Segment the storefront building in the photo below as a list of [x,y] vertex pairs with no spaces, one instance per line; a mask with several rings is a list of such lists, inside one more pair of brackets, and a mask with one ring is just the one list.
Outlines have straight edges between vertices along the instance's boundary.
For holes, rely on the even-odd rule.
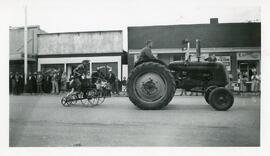
[[[14,72],[12,73],[18,72],[22,74],[24,73],[24,27],[10,27],[9,30],[9,49],[10,53],[9,58],[9,62],[10,72]],[[32,73],[36,71],[37,63],[37,34],[47,33],[44,30],[40,29],[40,26],[28,26],[28,37],[27,35],[28,41],[27,40],[28,45],[27,49],[28,57],[28,71]]]
[[90,62],[88,71],[91,73],[99,68],[106,75],[109,69],[121,80],[122,72],[122,58],[124,54],[123,49],[123,44],[122,33],[121,29],[116,31],[99,31],[77,32],[52,33],[42,34],[38,35],[38,71],[44,72],[50,69],[55,69],[67,73],[68,77],[72,74],[73,69],[84,60],[89,60]]
[[196,56],[195,41],[198,38],[201,42],[201,55],[203,60],[210,55],[215,54],[216,58],[226,66],[233,81],[237,81],[239,72],[248,72],[248,75],[251,75],[252,71],[256,70],[260,75],[260,66],[261,60],[260,56],[261,52],[261,23],[218,23],[217,19],[213,20],[215,21],[208,24],[180,25],[153,26],[128,27],[128,50],[129,54],[128,61],[129,71],[133,69],[134,63],[138,58],[140,51],[144,46],[144,42],[151,39],[154,43],[152,51],[154,55],[168,64],[173,61],[180,60],[184,60],[185,51],[183,50],[184,46],[181,42],[185,39],[189,39],[191,48],[190,49],[192,55],[191,60],[197,60]]

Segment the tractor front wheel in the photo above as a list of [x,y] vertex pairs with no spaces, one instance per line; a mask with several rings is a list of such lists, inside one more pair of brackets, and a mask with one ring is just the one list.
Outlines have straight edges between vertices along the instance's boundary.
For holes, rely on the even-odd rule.
[[209,86],[205,91],[204,93],[204,97],[207,103],[209,104],[209,99],[208,101],[210,93],[210,92],[216,88],[218,87],[216,86]]
[[234,102],[234,98],[232,93],[227,89],[223,87],[218,87],[211,91],[208,100],[209,100],[209,104],[215,109],[219,111],[225,111],[232,107],[232,106]]

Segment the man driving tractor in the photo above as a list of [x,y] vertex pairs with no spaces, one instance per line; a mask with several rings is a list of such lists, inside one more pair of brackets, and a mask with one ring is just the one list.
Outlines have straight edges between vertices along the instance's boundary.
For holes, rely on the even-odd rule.
[[144,48],[141,50],[140,55],[138,61],[141,61],[151,59],[157,59],[152,53],[151,49],[153,46],[153,42],[154,41],[148,40],[144,43],[146,44]]

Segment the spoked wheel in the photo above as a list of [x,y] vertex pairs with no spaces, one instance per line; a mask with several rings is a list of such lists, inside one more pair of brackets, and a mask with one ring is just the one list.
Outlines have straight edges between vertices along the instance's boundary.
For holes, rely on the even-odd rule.
[[68,101],[68,97],[62,97],[61,102],[61,104],[65,107],[69,107],[70,105],[70,103]]
[[99,98],[99,103],[98,101],[99,105],[103,103],[105,100],[105,96],[101,95]]
[[[61,102],[63,105],[64,101],[66,103],[64,104],[68,106],[73,105],[77,103],[77,97],[78,99],[77,95],[73,94],[71,95],[69,95],[63,98],[62,98]],[[63,100],[63,104],[62,102]]]
[[83,106],[89,107],[88,97],[87,99],[88,96],[86,92],[86,97],[84,97],[84,93],[82,91],[79,95],[80,100]]
[[65,97],[67,106],[73,105],[72,104],[73,100],[72,96],[68,95],[70,96]]
[[77,94],[70,95],[71,97],[71,104],[73,105],[77,104],[78,96]]
[[98,105],[102,104],[105,100],[105,96],[103,91],[102,90],[98,90],[100,91],[97,91],[98,101]]
[[208,101],[209,97],[210,92],[216,88],[218,87],[216,86],[210,86],[205,90],[204,97],[205,99],[208,104],[209,104],[209,99]]
[[87,98],[83,99],[81,99],[81,102],[83,106],[89,107],[90,106]]
[[220,88],[215,88],[211,93],[210,91],[209,100],[209,104],[215,109],[219,111],[224,111],[228,110],[232,106],[234,102],[234,98],[232,93],[227,89],[222,87],[218,87]]
[[99,104],[99,100],[98,91],[95,89],[91,89],[93,90],[88,91],[87,95],[88,93],[87,97],[88,96],[87,98],[89,103],[89,106],[95,106]]
[[[82,100],[81,98],[81,103],[84,105],[82,106],[89,107],[93,105],[88,101],[91,99],[92,99],[92,92],[91,91],[87,91],[86,94],[86,98],[85,96]],[[82,96],[83,98],[83,94],[82,92]]]

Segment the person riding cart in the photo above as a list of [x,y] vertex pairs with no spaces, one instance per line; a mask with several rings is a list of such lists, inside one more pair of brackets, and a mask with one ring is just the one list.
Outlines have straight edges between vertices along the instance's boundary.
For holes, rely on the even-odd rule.
[[[83,94],[85,97],[85,92],[82,89],[82,85],[81,78],[82,76],[87,74],[87,69],[89,64],[89,60],[83,60],[81,64],[80,64],[73,70],[73,74],[71,80],[72,78],[70,85],[71,83],[71,88],[72,88],[70,93],[67,94],[69,95],[74,93],[74,91],[77,92],[81,92],[81,90],[84,94]],[[83,88],[85,88],[84,86]]]

